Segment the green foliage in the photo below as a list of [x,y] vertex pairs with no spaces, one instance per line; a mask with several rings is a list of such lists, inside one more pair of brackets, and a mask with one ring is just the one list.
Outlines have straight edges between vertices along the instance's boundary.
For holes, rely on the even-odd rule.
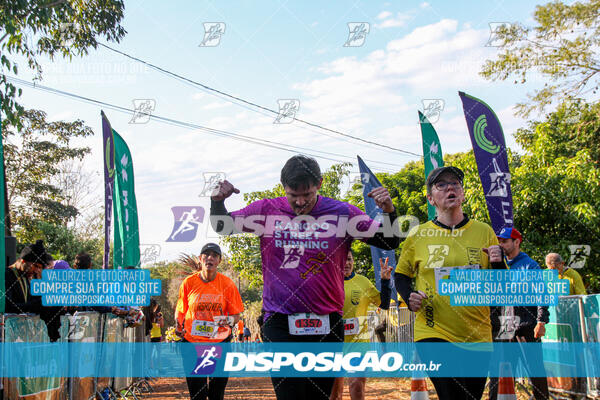
[[60,173],[59,164],[67,160],[82,160],[91,150],[87,147],[71,147],[71,139],[87,137],[93,135],[93,131],[80,120],[72,122],[47,122],[45,112],[37,110],[26,110],[23,115],[21,129],[9,122],[3,125],[2,135],[4,143],[4,153],[8,203],[11,221],[15,227],[17,239],[21,242],[30,242],[32,238],[44,234],[39,229],[41,222],[57,225],[65,225],[78,215],[78,209],[68,201],[60,187],[51,183],[52,179]]
[[545,164],[559,157],[575,157],[580,150],[587,149],[591,159],[596,165],[600,167],[600,117],[600,103],[587,103],[579,101],[561,103],[555,112],[548,115],[545,121],[531,121],[526,128],[521,128],[516,132],[515,137],[518,143],[531,154],[535,154],[539,163]]
[[514,83],[525,83],[531,74],[539,73],[548,81],[530,96],[530,102],[516,105],[519,113],[526,116],[535,110],[541,111],[551,103],[568,99],[572,100],[588,95],[596,97],[599,81],[600,63],[597,54],[600,43],[600,0],[590,0],[569,4],[557,1],[537,6],[533,17],[535,24],[532,28],[518,23],[497,30],[496,35],[498,41],[502,41],[501,52],[495,60],[486,60],[480,75],[490,80],[506,80],[514,76]]
[[14,99],[21,94],[21,88],[17,91],[15,86],[7,80],[7,74],[18,75],[18,66],[13,58],[20,56],[25,58],[28,66],[36,75],[37,80],[42,78],[42,68],[38,61],[39,56],[46,55],[53,59],[57,54],[69,59],[75,56],[80,56],[88,54],[89,49],[98,47],[98,38],[119,42],[126,32],[119,22],[123,19],[124,4],[122,0],[58,0],[12,0],[3,2],[0,6],[0,43],[2,51],[0,58],[2,72],[0,76],[0,103],[7,119],[14,125],[19,125],[19,116],[24,110]]

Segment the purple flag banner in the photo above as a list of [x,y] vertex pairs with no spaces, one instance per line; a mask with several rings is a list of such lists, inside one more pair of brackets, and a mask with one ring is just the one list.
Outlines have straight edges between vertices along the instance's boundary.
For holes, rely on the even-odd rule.
[[462,102],[465,116],[480,177],[485,196],[492,227],[498,235],[503,227],[513,227],[513,204],[510,183],[510,174],[503,131],[498,118],[492,109],[484,102],[463,92],[458,92]]
[[[363,195],[365,207],[365,213],[372,219],[381,221],[383,217],[383,210],[376,206],[374,199],[366,195],[375,188],[383,186],[380,182],[360,157],[357,155],[360,174],[363,187]],[[384,250],[371,245],[370,247],[377,290],[381,290],[381,282],[379,258],[383,259],[388,258],[388,265],[392,267],[392,273],[390,282],[391,294],[391,299],[397,300],[397,293],[394,284],[394,272],[396,264],[395,254],[394,250]]]
[[102,122],[103,140],[105,194],[105,242],[103,258],[103,268],[109,268],[110,240],[111,236],[113,198],[114,188],[115,167],[114,164],[114,139],[111,126],[105,114],[101,111]]

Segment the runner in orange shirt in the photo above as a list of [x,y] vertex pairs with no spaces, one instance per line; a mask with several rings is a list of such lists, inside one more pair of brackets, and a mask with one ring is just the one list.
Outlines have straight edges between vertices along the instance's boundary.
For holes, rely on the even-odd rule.
[[241,319],[240,319],[237,325],[237,334],[238,342],[240,342],[240,343],[244,341],[244,321]]
[[[244,309],[238,289],[231,279],[216,271],[221,259],[221,249],[217,244],[208,243],[202,248],[200,257],[186,257],[183,262],[199,271],[187,277],[181,284],[175,314],[177,326],[175,333],[187,342],[204,343],[229,342],[232,338],[232,327],[239,321],[239,315]],[[223,399],[228,377],[222,377],[208,378],[204,377],[186,377],[191,399],[197,400],[212,400]]]

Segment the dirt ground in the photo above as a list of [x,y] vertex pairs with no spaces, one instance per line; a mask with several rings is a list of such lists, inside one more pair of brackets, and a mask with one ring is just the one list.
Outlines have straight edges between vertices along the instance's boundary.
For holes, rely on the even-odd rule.
[[[225,400],[242,400],[251,399],[272,400],[276,399],[271,382],[269,378],[231,378],[228,383],[225,395]],[[398,378],[367,378],[367,387],[366,400],[403,399],[410,399],[410,380]],[[161,378],[151,383],[154,393],[144,394],[143,399],[148,400],[162,400],[185,399],[189,398],[187,391],[187,387],[184,379],[176,378]],[[428,382],[429,395],[432,400],[437,398],[430,382]],[[346,386],[343,400],[351,400]]]
[[[276,400],[275,395],[269,378],[230,378],[225,395],[225,400],[244,400],[249,399]],[[367,378],[366,400],[411,399],[410,386],[410,378]],[[144,400],[162,400],[189,399],[185,379],[177,378],[161,378],[151,383],[154,392],[142,395]],[[437,399],[432,383],[427,379],[427,385],[429,392],[429,400]],[[351,400],[346,385],[343,400]],[[527,396],[520,392],[516,395],[519,400],[526,400]],[[487,399],[487,392],[482,398]]]

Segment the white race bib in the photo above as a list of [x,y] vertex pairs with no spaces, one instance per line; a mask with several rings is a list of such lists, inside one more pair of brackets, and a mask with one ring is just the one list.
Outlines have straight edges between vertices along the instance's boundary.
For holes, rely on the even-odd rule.
[[295,335],[322,335],[330,333],[329,316],[327,315],[318,315],[314,313],[298,313],[294,314],[288,315],[288,325],[290,334]]
[[357,317],[353,317],[355,318],[343,319],[344,325],[344,334],[347,335],[355,335],[359,333],[360,329],[359,321]]
[[439,267],[434,269],[435,274],[436,290],[439,294],[439,283],[440,279],[444,279],[449,276],[452,270],[457,268],[460,269],[479,270],[481,266],[477,265],[467,265],[467,266],[445,267]]
[[192,328],[190,334],[193,336],[207,337],[212,338],[216,333],[218,328],[216,324],[211,321],[197,320],[193,320],[192,324]]

